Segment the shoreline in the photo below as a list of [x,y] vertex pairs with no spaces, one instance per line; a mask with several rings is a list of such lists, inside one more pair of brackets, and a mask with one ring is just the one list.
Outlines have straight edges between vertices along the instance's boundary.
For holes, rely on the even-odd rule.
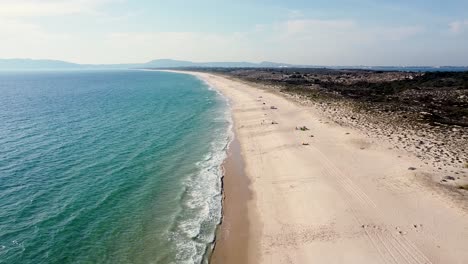
[[[468,260],[468,253],[464,248],[468,235],[468,224],[465,220],[466,212],[460,203],[431,180],[438,173],[437,169],[420,161],[410,153],[394,149],[385,141],[372,138],[352,128],[340,126],[323,117],[319,108],[303,106],[273,92],[214,74],[175,71],[179,73],[195,75],[222,93],[230,102],[235,138],[239,141],[246,177],[250,181],[251,199],[246,201],[248,225],[247,238],[237,237],[246,251],[248,263],[343,263],[344,258],[349,263],[458,263],[462,260]],[[236,240],[230,232],[229,240],[222,240],[223,232],[218,231],[213,256],[213,263],[224,256],[223,262],[241,263],[236,258],[236,251],[223,246]],[[234,196],[225,196],[223,210],[227,212],[229,204],[246,204]],[[223,213],[223,221],[218,230],[228,230],[227,221],[240,221]],[[224,191],[235,185],[225,182]],[[298,126],[306,126],[305,131],[298,130]],[[230,177],[227,168],[224,180]],[[464,174],[468,173],[467,169],[462,169]]]
[[231,98],[226,95],[218,86],[212,84],[206,77],[195,72],[164,70],[166,72],[170,72],[195,76],[215,90],[219,93],[226,99],[228,109],[231,113],[231,120],[232,124],[231,131],[233,137],[227,148],[226,159],[222,162],[223,175],[221,179],[222,185],[222,210],[220,222],[217,228],[213,245],[209,258],[209,263],[218,264],[223,264],[256,263],[257,257],[255,252],[257,239],[252,236],[258,232],[251,229],[258,229],[257,221],[255,217],[253,196],[253,192],[250,188],[251,180],[247,175],[245,169],[245,160],[242,154],[243,150],[238,138],[238,129],[231,104]]
[[241,154],[240,145],[234,133],[234,138],[229,145],[227,159],[222,163],[223,171],[223,201],[222,210],[223,210],[221,222],[216,232],[216,241],[210,259],[210,263],[218,264],[233,263],[248,263],[248,253],[249,220],[247,216],[247,203],[252,198],[252,194],[249,188],[250,182],[244,172],[244,163]]
[[255,231],[251,230],[256,221],[252,207],[249,203],[253,203],[253,193],[250,188],[251,182],[245,171],[245,162],[242,152],[242,148],[238,138],[238,128],[233,114],[233,110],[230,103],[231,99],[221,90],[215,85],[211,84],[207,78],[195,72],[180,71],[174,70],[157,70],[160,71],[191,75],[197,77],[219,93],[226,99],[228,111],[231,111],[231,118],[232,126],[230,129],[232,134],[232,138],[226,151],[226,157],[221,166],[223,171],[221,179],[222,189],[222,209],[220,222],[215,232],[215,237],[210,255],[208,257],[209,263],[218,264],[223,264],[256,263],[257,255],[253,250],[258,247],[255,244],[257,240],[252,235]]

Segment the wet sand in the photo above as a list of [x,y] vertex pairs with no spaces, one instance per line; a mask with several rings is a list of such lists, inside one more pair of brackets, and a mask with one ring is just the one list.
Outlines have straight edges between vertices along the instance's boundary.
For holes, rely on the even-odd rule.
[[237,137],[230,143],[228,157],[223,165],[224,170],[223,185],[223,219],[222,224],[218,227],[215,249],[211,258],[211,263],[218,264],[227,264],[248,263],[249,233],[249,221],[247,211],[247,202],[252,199],[252,194],[249,189],[250,181],[246,176],[244,170],[244,163],[241,156],[240,146]]

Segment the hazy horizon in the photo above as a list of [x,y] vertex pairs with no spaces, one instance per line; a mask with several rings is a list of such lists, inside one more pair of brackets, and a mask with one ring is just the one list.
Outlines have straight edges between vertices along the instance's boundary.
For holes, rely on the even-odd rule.
[[[109,66],[126,65],[143,66],[146,64],[151,64],[152,62],[156,62],[160,63],[163,61],[183,62],[187,62],[192,63],[196,65],[205,64],[213,64],[217,63],[222,64],[236,63],[241,64],[257,64],[258,67],[263,63],[267,63],[280,64],[287,65],[287,67],[292,67],[296,66],[301,67],[331,67],[329,68],[338,67],[340,68],[345,67],[360,67],[364,68],[368,67],[373,68],[385,67],[392,68],[416,68],[420,67],[435,68],[441,67],[460,68],[468,68],[468,63],[465,65],[329,65],[307,64],[292,64],[280,62],[272,61],[193,61],[181,59],[177,60],[169,58],[157,58],[152,60],[140,62],[118,63],[77,63],[73,61],[60,60],[44,58],[0,58],[0,62],[9,60],[14,61],[16,60],[21,61],[42,62],[53,62],[75,64],[80,66],[84,66],[88,65],[93,66]],[[218,66],[221,67],[230,67],[228,66]],[[213,66],[205,66],[208,67],[215,67]],[[171,67],[169,66],[162,66],[165,67]],[[173,66],[176,67],[182,67],[180,66]]]
[[82,64],[115,64],[140,63],[166,58],[199,62],[258,62],[267,61],[300,65],[351,66],[355,65],[372,66],[466,66],[468,61],[468,16],[464,10],[468,10],[468,2],[459,0],[444,2],[415,0],[410,3],[403,1],[374,0],[316,1],[294,0],[287,3],[276,0],[251,2],[242,0],[231,3],[221,3],[211,0],[192,2],[174,1],[170,3],[163,1],[91,0],[71,0],[67,1],[47,0],[40,1],[24,0],[5,0],[0,2],[0,58],[22,58],[59,60]]

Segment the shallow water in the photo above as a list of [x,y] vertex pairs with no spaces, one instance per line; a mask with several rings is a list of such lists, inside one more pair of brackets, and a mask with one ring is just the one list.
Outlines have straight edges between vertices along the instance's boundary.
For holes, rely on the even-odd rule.
[[144,71],[76,72],[0,72],[0,263],[205,263],[221,213],[220,168],[230,136],[228,132],[230,123],[224,99],[200,80],[188,75]]

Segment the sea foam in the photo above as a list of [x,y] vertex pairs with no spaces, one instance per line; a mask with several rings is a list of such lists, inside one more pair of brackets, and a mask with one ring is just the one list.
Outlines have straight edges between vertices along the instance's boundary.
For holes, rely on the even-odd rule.
[[224,105],[222,109],[214,119],[214,122],[225,123],[213,133],[217,135],[212,142],[210,148],[210,152],[204,156],[202,160],[196,163],[197,171],[189,176],[185,182],[185,186],[186,190],[184,194],[180,218],[175,226],[171,238],[176,241],[178,250],[177,259],[177,263],[208,263],[215,239],[216,228],[220,224],[222,216],[222,183],[223,171],[222,164],[227,156],[227,149],[234,136],[232,130],[232,118],[230,113],[228,100],[215,88],[207,84],[208,89],[218,92],[217,100],[222,101]]

